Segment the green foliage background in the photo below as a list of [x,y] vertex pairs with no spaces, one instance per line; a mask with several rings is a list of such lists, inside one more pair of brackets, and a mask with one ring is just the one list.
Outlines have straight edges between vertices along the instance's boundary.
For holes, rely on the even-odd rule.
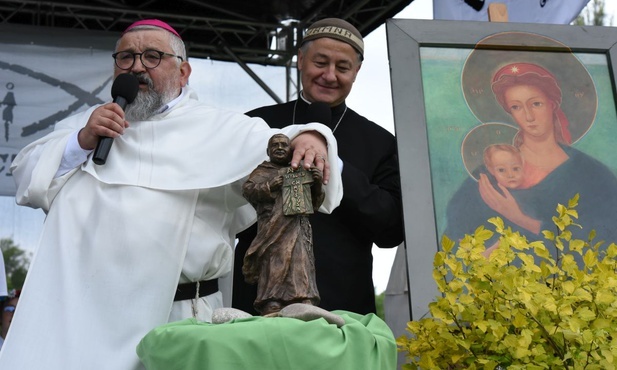
[[[411,335],[397,338],[399,349],[407,354],[408,362],[402,369],[511,369],[616,369],[617,362],[617,244],[607,246],[602,243],[594,243],[594,231],[590,232],[589,240],[572,239],[571,228],[581,226],[576,224],[578,195],[566,206],[558,205],[554,231],[544,230],[545,241],[530,241],[506,228],[500,218],[490,219],[500,237],[499,247],[487,256],[484,243],[494,235],[493,231],[479,227],[473,235],[467,235],[456,249],[454,242],[445,237],[442,243],[443,250],[435,254],[433,276],[442,295],[429,305],[431,317],[409,322],[407,328]],[[547,244],[555,245],[557,255],[551,255]]]
[[9,290],[22,288],[24,283],[30,261],[30,255],[16,245],[14,243],[12,239],[5,238],[0,240],[0,249],[2,250],[7,278],[7,286]]

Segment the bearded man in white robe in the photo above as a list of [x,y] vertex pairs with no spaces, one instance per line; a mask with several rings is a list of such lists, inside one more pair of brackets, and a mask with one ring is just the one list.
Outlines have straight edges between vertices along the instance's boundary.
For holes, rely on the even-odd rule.
[[[32,262],[12,325],[0,354],[0,369],[100,369],[121,370],[142,368],[134,349],[142,337],[155,327],[170,321],[194,317],[199,320],[210,321],[213,310],[223,306],[223,296],[217,285],[218,279],[231,274],[234,235],[256,220],[253,209],[242,196],[241,185],[252,170],[267,157],[263,149],[272,135],[281,131],[272,129],[262,120],[205,106],[187,84],[191,69],[181,37],[171,26],[158,20],[143,20],[133,24],[125,31],[116,46],[114,76],[129,72],[138,78],[139,90],[136,99],[123,110],[113,102],[94,107],[57,123],[54,132],[30,144],[19,153],[11,167],[17,186],[17,204],[43,209],[47,214],[40,242]],[[327,195],[321,210],[329,213],[339,204],[342,194],[335,139],[325,126],[316,123],[303,126],[292,126],[282,131],[293,140],[294,153],[291,166],[316,166],[324,171],[324,181]],[[100,137],[112,137],[114,141],[105,165],[96,165],[90,159]]]

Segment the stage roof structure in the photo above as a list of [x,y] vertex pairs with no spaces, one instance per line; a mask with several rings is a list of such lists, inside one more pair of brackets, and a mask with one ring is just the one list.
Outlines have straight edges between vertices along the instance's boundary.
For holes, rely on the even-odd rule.
[[139,0],[0,0],[0,23],[80,30],[95,30],[118,34],[136,19],[157,18],[167,21],[181,34],[187,45],[189,56],[216,60],[279,66],[287,66],[296,53],[302,29],[314,21],[327,17],[340,17],[352,23],[365,36],[394,16],[414,0],[175,0]]

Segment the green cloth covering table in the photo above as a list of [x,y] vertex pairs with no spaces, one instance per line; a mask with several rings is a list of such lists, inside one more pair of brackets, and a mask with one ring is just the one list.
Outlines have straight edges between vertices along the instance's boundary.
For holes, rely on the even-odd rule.
[[195,370],[199,369],[226,370],[363,370],[396,370],[397,350],[393,334],[384,321],[374,314],[361,315],[345,311],[332,311],[344,318],[346,324],[339,328],[323,319],[304,321],[298,319],[281,317],[274,318],[256,317],[237,319],[221,324],[202,323],[192,318],[159,326],[148,333],[137,346],[137,353],[148,370]]

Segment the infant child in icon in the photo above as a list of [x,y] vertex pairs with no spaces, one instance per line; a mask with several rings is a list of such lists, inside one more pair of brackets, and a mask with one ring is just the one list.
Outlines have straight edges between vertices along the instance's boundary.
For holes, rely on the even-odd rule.
[[[484,153],[484,163],[488,171],[495,179],[497,183],[509,189],[516,189],[522,186],[524,180],[523,167],[523,159],[519,149],[512,145],[508,144],[492,144],[485,148]],[[494,187],[499,190],[498,186]]]
[[270,138],[266,151],[271,161],[265,161],[252,172],[243,186],[243,195],[255,209],[257,214],[257,234],[246,253],[243,262],[243,274],[248,283],[257,284],[257,295],[253,306],[262,316],[275,315],[284,307],[296,303],[319,305],[320,298],[316,283],[311,224],[308,217],[322,205],[325,195],[322,185],[323,173],[314,166],[307,170],[301,166],[295,170],[290,166],[292,152],[290,140],[285,134],[276,134]]

